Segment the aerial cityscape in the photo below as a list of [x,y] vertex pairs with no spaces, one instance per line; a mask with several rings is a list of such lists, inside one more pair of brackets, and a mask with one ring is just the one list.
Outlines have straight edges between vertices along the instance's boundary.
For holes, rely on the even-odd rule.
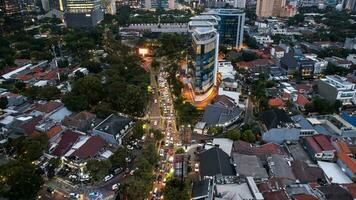
[[356,200],[356,0],[0,0],[0,200]]

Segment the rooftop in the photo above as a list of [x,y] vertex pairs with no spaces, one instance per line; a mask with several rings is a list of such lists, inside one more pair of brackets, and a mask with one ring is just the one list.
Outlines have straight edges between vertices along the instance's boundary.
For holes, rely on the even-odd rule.
[[232,154],[233,163],[235,164],[235,168],[236,172],[239,176],[243,176],[248,177],[246,176],[251,176],[258,179],[263,179],[268,178],[268,175],[266,170],[262,165],[258,157],[254,155],[246,155],[234,153],[235,154]]
[[123,134],[122,132],[126,131],[133,122],[131,119],[124,116],[118,115],[111,115],[104,120],[97,126],[93,129],[96,130],[101,131],[112,135]]
[[223,176],[229,176],[235,175],[235,173],[230,161],[229,155],[224,152],[224,151],[217,147],[214,147],[210,149],[205,151],[204,151],[199,154],[199,159],[200,163],[199,168],[200,166],[200,173],[201,177],[210,176],[222,175]]
[[318,164],[320,168],[324,171],[324,173],[332,183],[343,184],[352,183],[352,181],[341,169],[336,163],[326,162],[322,161],[318,161]]

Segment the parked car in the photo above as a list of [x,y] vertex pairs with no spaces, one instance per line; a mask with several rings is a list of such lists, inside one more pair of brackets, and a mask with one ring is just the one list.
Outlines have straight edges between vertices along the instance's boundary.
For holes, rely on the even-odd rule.
[[104,181],[106,182],[110,180],[114,177],[113,174],[110,174],[104,177]]
[[115,183],[117,184],[112,185],[112,190],[117,190],[120,185],[120,183]]

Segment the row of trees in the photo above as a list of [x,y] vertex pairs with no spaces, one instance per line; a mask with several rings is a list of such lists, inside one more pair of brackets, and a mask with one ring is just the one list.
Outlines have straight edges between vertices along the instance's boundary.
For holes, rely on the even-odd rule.
[[147,87],[149,84],[149,76],[140,66],[140,59],[134,55],[119,56],[111,55],[107,60],[110,66],[104,73],[89,75],[79,79],[73,83],[72,91],[65,95],[62,99],[66,106],[73,111],[90,110],[94,112],[100,117],[104,117],[116,111],[136,116],[142,116],[145,109],[148,97]]
[[14,159],[5,164],[0,166],[0,196],[14,200],[36,199],[38,191],[43,183],[43,171],[35,166],[32,162],[37,159],[42,155],[44,150],[47,149],[48,139],[45,135],[42,135],[37,137],[31,138],[27,138],[21,137],[16,139],[9,142],[6,148],[8,152],[12,152],[16,155]]
[[321,97],[315,97],[310,104],[305,105],[305,111],[308,113],[314,113],[316,112],[320,114],[331,114],[337,112],[339,112],[340,107],[341,109],[342,104],[340,101],[330,102],[328,100],[320,98]]
[[138,157],[137,162],[137,169],[132,177],[127,178],[129,179],[124,183],[120,189],[119,193],[118,198],[122,197],[129,200],[144,199],[148,196],[149,192],[152,190],[154,177],[153,171],[159,159],[159,155],[157,153],[155,142],[148,142],[144,148],[142,154]]

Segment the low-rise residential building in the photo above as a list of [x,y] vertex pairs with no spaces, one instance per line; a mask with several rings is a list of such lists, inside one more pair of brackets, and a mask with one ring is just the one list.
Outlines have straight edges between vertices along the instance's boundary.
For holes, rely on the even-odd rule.
[[315,63],[313,60],[306,57],[302,55],[298,55],[291,51],[289,53],[285,54],[285,56],[281,58],[281,59],[280,63],[282,68],[283,68],[287,71],[288,75],[292,75],[297,72],[303,77],[313,77],[314,73],[314,67]]
[[334,65],[340,67],[347,69],[350,69],[353,64],[352,62],[346,59],[341,58],[339,57],[334,56],[330,57],[326,57],[325,60]]
[[326,160],[331,161],[334,159],[336,150],[333,146],[328,138],[324,135],[318,134],[320,135],[308,136],[303,138],[303,143],[306,150],[310,157],[315,160]]
[[345,174],[351,179],[354,180],[356,179],[356,160],[350,157],[345,153],[338,153],[337,156],[338,156],[337,163]]
[[122,144],[122,140],[131,130],[134,124],[134,121],[129,118],[122,115],[114,115],[112,114],[105,119],[94,128],[92,132],[93,135],[96,135],[101,137],[106,141],[114,145],[118,145]]
[[346,78],[335,75],[330,75],[323,78],[321,79],[317,82],[319,95],[328,100],[329,101],[334,102],[337,100],[341,101],[343,105],[347,105],[352,104],[352,100],[354,99],[356,90],[355,85],[354,83],[348,82]]

